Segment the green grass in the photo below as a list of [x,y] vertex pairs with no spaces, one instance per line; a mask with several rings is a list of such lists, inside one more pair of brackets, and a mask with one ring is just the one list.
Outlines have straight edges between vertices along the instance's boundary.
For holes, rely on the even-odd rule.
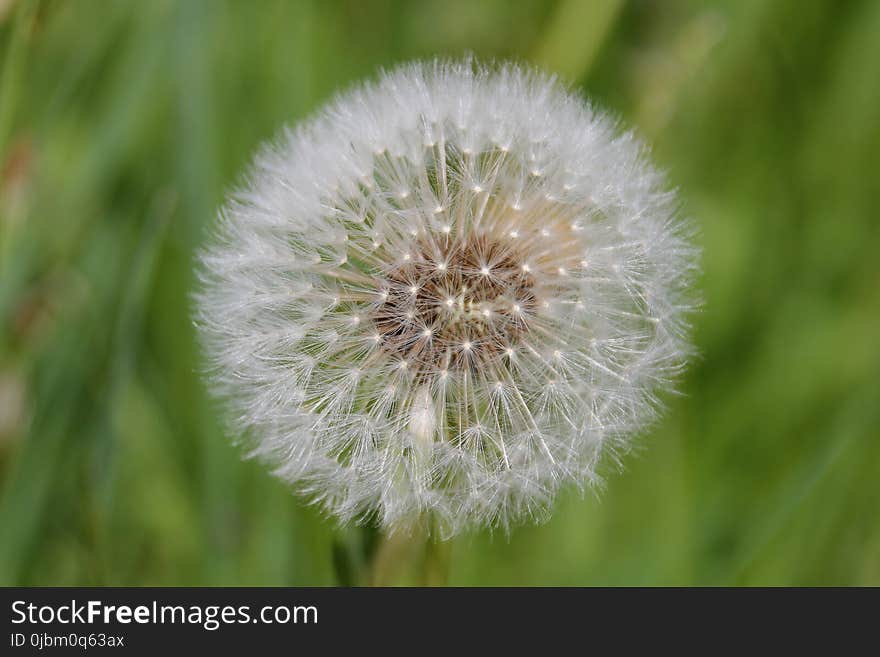
[[223,198],[260,142],[311,111],[340,87],[397,61],[443,53],[536,61],[566,77],[646,136],[701,230],[706,305],[696,322],[700,353],[659,427],[641,439],[622,474],[610,471],[602,498],[563,495],[549,524],[504,535],[460,537],[452,548],[450,584],[627,584],[631,585],[880,584],[880,185],[880,3],[783,0],[580,3],[531,1],[215,2],[56,2],[0,2],[0,574],[0,584],[333,584],[332,544],[341,533],[230,445],[199,376],[200,361],[190,317],[193,255]]

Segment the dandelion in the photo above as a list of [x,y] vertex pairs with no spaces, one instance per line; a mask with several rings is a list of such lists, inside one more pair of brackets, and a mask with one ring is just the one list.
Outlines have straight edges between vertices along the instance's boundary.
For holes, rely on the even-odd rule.
[[510,64],[486,69],[467,62],[408,64],[339,96],[314,117],[259,153],[246,183],[223,208],[216,237],[202,255],[197,318],[213,367],[212,382],[229,403],[251,455],[274,465],[276,474],[343,521],[374,519],[390,532],[427,518],[445,537],[476,526],[509,528],[512,523],[545,518],[560,487],[595,485],[602,458],[617,459],[658,414],[660,390],[668,389],[688,357],[687,320],[696,252],[661,175],[647,163],[641,142],[548,76]]

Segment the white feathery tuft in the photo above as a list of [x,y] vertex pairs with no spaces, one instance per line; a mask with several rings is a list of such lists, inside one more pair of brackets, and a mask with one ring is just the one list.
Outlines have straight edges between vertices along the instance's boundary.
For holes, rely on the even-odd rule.
[[513,65],[485,68],[465,61],[408,64],[341,95],[312,118],[259,153],[246,183],[222,210],[216,237],[201,257],[197,321],[212,363],[212,382],[235,410],[237,429],[247,436],[252,455],[273,464],[280,476],[343,521],[374,519],[391,532],[426,518],[446,536],[477,526],[509,528],[514,522],[545,517],[560,486],[594,484],[602,455],[618,456],[657,415],[659,390],[668,389],[689,356],[687,316],[696,302],[690,290],[698,254],[662,176],[647,162],[641,142],[549,76]]

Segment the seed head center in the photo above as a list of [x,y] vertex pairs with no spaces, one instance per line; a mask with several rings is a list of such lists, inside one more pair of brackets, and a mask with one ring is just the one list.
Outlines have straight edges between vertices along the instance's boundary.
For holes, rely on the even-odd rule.
[[514,347],[526,329],[529,317],[538,307],[535,275],[523,266],[524,254],[514,239],[500,239],[486,235],[471,235],[459,239],[421,240],[415,242],[407,252],[410,257],[383,271],[382,294],[378,295],[370,310],[371,319],[381,339],[381,345],[392,357],[408,363],[419,370],[457,370],[480,367]]

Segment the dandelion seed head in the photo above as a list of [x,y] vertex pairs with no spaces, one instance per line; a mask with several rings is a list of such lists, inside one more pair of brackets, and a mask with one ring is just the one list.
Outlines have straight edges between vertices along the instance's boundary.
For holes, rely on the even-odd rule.
[[603,456],[625,451],[633,436],[657,418],[660,391],[671,386],[689,354],[687,317],[695,302],[690,290],[697,257],[686,222],[678,218],[675,199],[646,158],[640,142],[547,75],[510,65],[486,69],[471,63],[433,62],[403,66],[342,94],[314,117],[259,152],[247,182],[222,209],[215,238],[202,254],[196,318],[211,362],[213,387],[230,403],[252,455],[274,465],[276,474],[343,521],[375,519],[391,532],[428,517],[445,537],[477,526],[500,527],[545,518],[561,485],[592,485]]

